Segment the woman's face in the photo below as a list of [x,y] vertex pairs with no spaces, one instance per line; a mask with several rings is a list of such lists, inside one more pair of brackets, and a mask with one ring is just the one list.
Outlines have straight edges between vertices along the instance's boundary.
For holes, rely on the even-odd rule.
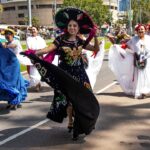
[[70,35],[77,35],[79,31],[79,26],[77,22],[73,20],[71,20],[68,24],[68,31]]
[[37,36],[38,32],[37,28],[33,27],[32,26],[31,31],[32,36]]
[[138,32],[137,32],[139,37],[144,37],[145,31],[145,30],[144,26],[140,26],[138,30]]
[[9,33],[5,34],[5,37],[9,42],[13,40],[13,36],[14,37],[12,33]]

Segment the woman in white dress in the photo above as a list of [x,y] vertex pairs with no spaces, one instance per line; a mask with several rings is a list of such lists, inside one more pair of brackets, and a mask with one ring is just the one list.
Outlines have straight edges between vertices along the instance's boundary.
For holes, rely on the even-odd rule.
[[[27,41],[26,39],[28,49],[35,50],[37,50],[42,49],[46,47],[46,43],[44,39],[40,36],[38,35],[38,31],[36,27],[32,27],[31,29],[31,33],[32,35],[27,38]],[[30,83],[30,87],[35,87],[35,90],[38,92],[40,90],[41,84],[41,77],[39,73],[35,67],[36,66],[30,65],[29,69]]]
[[[140,99],[144,98],[144,96],[150,93],[150,36],[146,35],[146,29],[144,25],[139,25],[136,27],[137,35],[127,42],[127,46],[126,50],[122,49],[120,46],[114,45],[111,49],[109,53],[109,65],[111,69],[114,73],[121,87],[125,93],[129,95],[133,95],[136,98]],[[125,58],[121,58],[119,54],[121,53],[124,57]]]

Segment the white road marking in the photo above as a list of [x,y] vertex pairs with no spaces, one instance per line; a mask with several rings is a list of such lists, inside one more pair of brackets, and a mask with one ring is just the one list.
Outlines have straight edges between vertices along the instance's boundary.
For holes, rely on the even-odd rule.
[[[0,146],[18,137],[36,128],[44,124],[50,120],[48,119],[44,119],[46,120],[41,121],[38,123],[24,130],[23,130],[20,132],[9,137],[4,140],[0,141]],[[51,128],[50,127],[50,129],[51,129]]]
[[116,81],[108,85],[102,89],[95,93],[98,94],[99,94],[103,92],[108,89],[119,82]]
[[[24,134],[42,125],[48,122],[49,120],[50,119],[46,119],[42,121],[24,130],[22,130],[22,131],[7,138],[1,141],[0,142],[0,146],[1,146],[6,143]],[[104,88],[100,90],[97,92],[95,93],[98,94],[105,91],[106,90],[114,85],[118,83],[118,81],[117,83],[116,81],[108,85]],[[52,129],[51,127],[50,129]]]

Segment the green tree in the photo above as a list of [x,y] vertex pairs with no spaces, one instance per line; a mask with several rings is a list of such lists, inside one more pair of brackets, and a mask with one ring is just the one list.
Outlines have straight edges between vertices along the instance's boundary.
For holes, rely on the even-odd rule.
[[64,0],[64,2],[63,7],[70,6],[79,8],[88,12],[88,13],[92,18],[96,24],[100,26],[105,22],[107,22],[111,20],[112,19],[112,15],[109,11],[108,7],[103,5],[103,1],[101,0]]
[[140,22],[141,20],[141,23],[147,23],[150,19],[150,0],[131,0],[131,2],[133,13],[133,25],[134,25]]
[[[33,16],[32,19],[32,25],[35,26],[39,26],[39,19],[37,17]],[[25,23],[28,24],[28,19],[29,21],[28,17],[25,17],[24,20]]]
[[37,17],[33,17],[32,20],[32,25],[35,26],[39,26],[39,19]]

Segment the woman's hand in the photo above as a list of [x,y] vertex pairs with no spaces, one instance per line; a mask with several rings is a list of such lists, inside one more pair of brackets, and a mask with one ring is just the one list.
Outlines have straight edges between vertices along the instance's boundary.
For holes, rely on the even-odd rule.
[[98,27],[95,27],[95,31],[96,29],[94,37],[99,37],[100,33],[100,31]]
[[7,44],[6,43],[2,43],[3,48],[7,48]]

